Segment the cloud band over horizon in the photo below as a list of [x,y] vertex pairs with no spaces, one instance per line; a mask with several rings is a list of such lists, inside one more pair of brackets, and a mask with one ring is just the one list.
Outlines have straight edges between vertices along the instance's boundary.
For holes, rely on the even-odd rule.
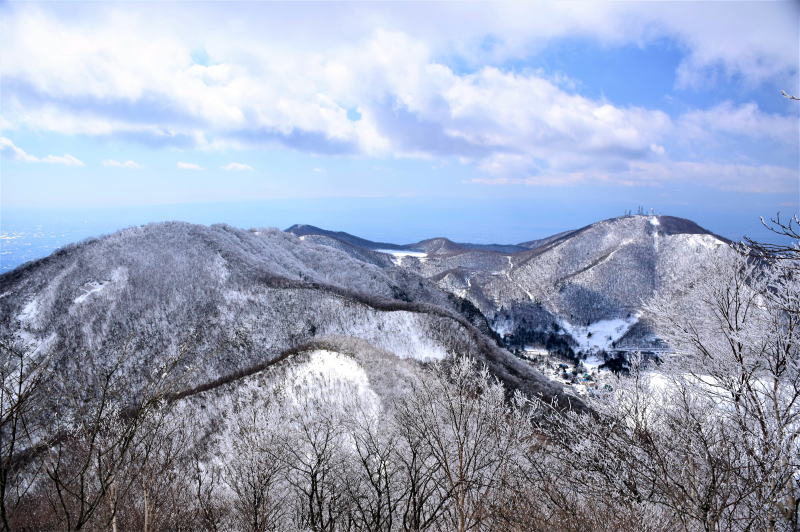
[[[152,21],[141,8],[132,5],[76,6],[80,16],[62,17],[63,6],[7,4],[1,7],[7,22],[0,42],[8,52],[1,71],[3,115],[0,124],[7,160],[81,165],[89,156],[30,156],[9,139],[32,132],[84,139],[88,143],[141,146],[154,152],[218,153],[230,160],[239,152],[287,150],[309,156],[430,161],[461,166],[470,174],[453,181],[464,186],[573,186],[584,185],[662,187],[681,182],[740,192],[790,194],[797,191],[798,109],[781,103],[765,105],[759,88],[775,81],[797,86],[797,6],[787,1],[768,4],[541,4],[533,21],[522,4],[430,5],[425,22],[420,22],[420,5],[382,6],[325,5],[309,11],[290,5],[233,4],[234,10],[206,4],[193,11],[191,31],[179,22],[186,6],[160,5]],[[673,84],[649,99],[637,94],[609,97],[588,67],[568,72],[540,67],[542,54],[564,43],[588,42],[612,61],[616,50],[662,48],[680,56],[668,66]],[[254,167],[244,162],[189,164],[176,155],[171,166],[181,170],[213,168],[245,174]],[[122,163],[101,153],[94,158],[109,167],[142,168],[127,157]],[[458,29],[441,30],[435,21],[463,20]],[[701,97],[720,90],[722,98]],[[333,31],[331,17],[343,23]],[[738,90],[721,90],[732,83]]]

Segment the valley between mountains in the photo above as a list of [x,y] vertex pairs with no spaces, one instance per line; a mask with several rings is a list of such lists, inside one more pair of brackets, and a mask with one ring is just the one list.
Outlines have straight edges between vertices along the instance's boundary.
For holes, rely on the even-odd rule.
[[665,216],[629,216],[601,222],[544,239],[512,245],[475,245],[436,238],[405,245],[368,241],[352,235],[297,224],[286,230],[242,230],[227,226],[200,226],[174,222],[137,227],[63,248],[47,258],[24,265],[0,277],[0,333],[32,350],[54,353],[66,372],[124,349],[130,379],[138,379],[185,345],[192,345],[184,365],[197,365],[191,385],[227,376],[247,367],[266,362],[299,345],[328,338],[353,338],[403,359],[431,362],[461,353],[483,361],[512,388],[559,398],[562,392],[512,352],[541,348],[577,360],[601,356],[600,363],[632,351],[663,350],[666,346],[642,314],[642,304],[658,291],[679,291],[685,269],[693,268],[727,242],[687,220]]
[[[734,466],[718,463],[719,453],[766,444],[764,454],[730,454],[731,461],[754,461],[749,470],[713,493],[770,509],[767,518],[740,505],[718,518],[792,524],[798,516],[774,501],[793,494],[795,440],[784,435],[797,427],[800,374],[796,357],[796,278],[762,260],[750,260],[724,239],[681,217],[636,215],[611,219],[542,239],[514,244],[469,244],[436,238],[408,244],[378,242],[302,224],[280,231],[175,222],[149,224],[73,244],[0,276],[0,340],[3,384],[0,471],[3,526],[10,529],[301,530],[637,530],[644,518],[651,530],[702,529],[702,520],[686,516],[706,503],[677,486],[700,486]],[[749,391],[714,392],[751,361]],[[735,406],[749,392],[771,418],[762,422]],[[743,304],[749,309],[733,329],[728,315]],[[769,493],[752,491],[752,486],[772,481]],[[734,349],[734,358],[702,358]]]

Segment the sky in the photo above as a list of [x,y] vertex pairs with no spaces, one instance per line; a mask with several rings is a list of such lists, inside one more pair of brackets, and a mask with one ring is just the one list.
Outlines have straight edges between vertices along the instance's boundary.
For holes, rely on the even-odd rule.
[[70,227],[69,239],[137,223],[171,219],[254,227],[310,223],[375,239],[409,242],[437,235],[478,242],[519,242],[639,209],[686,217],[728,238],[765,235],[758,218],[800,211],[800,103],[780,96],[781,90],[800,95],[800,2],[675,2],[357,3],[251,2],[0,3],[0,234],[35,225],[54,231]]

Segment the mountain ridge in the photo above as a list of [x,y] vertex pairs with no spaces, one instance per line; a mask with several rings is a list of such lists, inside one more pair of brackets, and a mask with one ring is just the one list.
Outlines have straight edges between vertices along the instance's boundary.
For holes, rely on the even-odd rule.
[[[494,330],[518,348],[555,343],[570,345],[569,349],[609,350],[621,342],[627,348],[660,346],[657,336],[646,323],[638,321],[642,303],[660,289],[668,289],[681,283],[677,270],[702,260],[720,246],[728,246],[730,241],[687,219],[665,215],[629,215],[595,222],[580,228],[513,245],[513,250],[469,248],[443,238],[426,239],[427,246],[415,245],[425,253],[407,253],[385,248],[394,265],[411,271],[438,284],[441,288],[471,301],[493,324]],[[615,335],[607,342],[586,343],[594,323],[619,322],[622,336]],[[551,330],[568,331],[556,334]]]
[[415,242],[406,244],[372,241],[344,231],[334,231],[307,224],[295,224],[283,230],[300,236],[311,236],[318,235],[338,239],[349,244],[373,250],[388,249],[400,251],[406,250],[413,251],[423,251],[425,247],[444,246],[453,251],[476,251],[483,250],[509,254],[531,250],[567,239],[598,224],[609,222],[622,219],[640,217],[658,220],[665,234],[709,234],[722,241],[730,244],[730,240],[702,227],[694,221],[684,218],[668,215],[643,215],[627,215],[600,220],[577,229],[566,230],[540,238],[513,244],[492,243],[488,244],[480,244],[464,242],[457,242],[447,237],[441,236],[431,237]]
[[481,250],[503,252],[511,252],[524,251],[524,246],[520,244],[481,244],[457,242],[445,237],[434,237],[421,240],[413,243],[401,244],[373,241],[342,231],[333,231],[306,224],[294,224],[284,231],[301,236],[323,236],[335,239],[347,244],[372,250],[421,251],[434,247],[444,247],[450,250]]
[[484,362],[509,388],[547,397],[561,404],[577,403],[533,369],[497,345],[486,320],[471,304],[402,268],[379,266],[355,259],[340,250],[304,241],[294,235],[273,229],[247,231],[224,225],[207,227],[171,221],[126,229],[114,234],[68,246],[45,259],[34,261],[0,276],[0,334],[32,349],[53,353],[64,373],[80,374],[85,368],[102,367],[114,353],[124,353],[130,383],[145,382],[149,371],[161,365],[165,357],[191,344],[188,366],[201,368],[188,387],[203,385],[276,360],[297,346],[329,337],[352,337],[402,359],[435,360],[463,354]]
[[70,245],[0,276],[0,333],[61,352],[120,349],[124,338],[148,330],[146,339],[136,339],[136,364],[149,364],[165,352],[174,352],[191,331],[199,331],[198,359],[211,359],[198,385],[264,362],[297,345],[333,335],[353,337],[406,358],[442,358],[460,351],[479,358],[513,388],[560,397],[542,378],[502,348],[544,347],[569,356],[583,357],[620,348],[650,348],[660,344],[656,333],[641,315],[641,304],[657,290],[680,286],[681,268],[694,267],[727,241],[691,221],[671,216],[624,216],[515,245],[503,252],[500,245],[469,245],[439,237],[405,245],[370,241],[356,236],[305,225],[294,225],[285,232],[274,229],[241,230],[222,224],[207,226],[171,222],[135,227]]

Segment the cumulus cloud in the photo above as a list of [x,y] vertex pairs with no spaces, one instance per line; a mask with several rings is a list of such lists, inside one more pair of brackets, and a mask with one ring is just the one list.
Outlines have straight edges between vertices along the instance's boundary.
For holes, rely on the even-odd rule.
[[[8,67],[10,78],[26,79],[46,101],[37,113],[23,113],[30,126],[62,132],[164,139],[186,138],[198,143],[228,147],[282,144],[299,150],[317,153],[359,153],[377,156],[461,157],[479,164],[499,166],[503,154],[522,153],[550,160],[553,165],[575,164],[576,145],[592,161],[649,155],[649,146],[660,141],[670,121],[663,111],[623,107],[565,92],[559,85],[535,73],[515,74],[490,66],[469,74],[459,74],[435,60],[429,45],[401,32],[377,31],[356,45],[347,45],[323,55],[258,46],[229,62],[205,66],[186,62],[189,52],[181,42],[160,40],[158,48],[129,44],[94,50],[92,41],[83,41],[76,51],[67,46],[54,68],[31,71],[26,61]],[[88,121],[69,105],[73,92],[100,100]],[[31,32],[40,25],[69,33],[78,30],[47,19],[27,23]],[[23,40],[35,59],[41,45],[27,34]],[[153,101],[170,110],[169,114],[153,112]],[[135,64],[127,60],[130,48],[139,50]],[[58,74],[60,82],[49,84],[49,76]],[[37,80],[42,71],[50,72],[42,83]],[[87,87],[86,78],[97,80]]]
[[198,164],[186,162],[177,162],[177,168],[181,170],[204,170],[204,168]]
[[130,160],[124,162],[111,159],[107,159],[102,161],[103,166],[109,167],[113,167],[133,169],[139,169],[142,167],[134,161]]
[[[82,17],[59,17],[57,8],[9,7],[7,31],[0,38],[4,49],[14,50],[2,64],[4,116],[13,127],[138,141],[154,147],[240,148],[281,145],[309,153],[460,159],[484,171],[494,183],[574,183],[589,179],[637,183],[647,181],[631,170],[633,162],[665,165],[676,138],[707,140],[718,134],[790,139],[795,117],[765,114],[754,105],[728,103],[671,117],[659,109],[619,104],[579,94],[574,87],[538,71],[503,69],[500,64],[527,55],[553,38],[577,36],[612,45],[649,43],[665,37],[677,41],[685,54],[677,73],[679,85],[690,86],[719,72],[757,83],[773,76],[797,76],[796,50],[785,42],[796,42],[796,8],[789,5],[710,4],[702,6],[702,16],[682,6],[646,3],[570,4],[537,5],[541,16],[529,17],[529,5],[430,5],[421,19],[417,5],[321,6],[313,11],[280,5],[280,16],[262,17],[257,4],[223,15],[216,6],[198,6],[191,31],[182,24],[182,6],[167,6],[157,22],[135,7],[94,7]],[[203,36],[205,61],[192,61],[198,34]],[[455,55],[470,68],[453,69],[441,58]],[[229,163],[224,170],[248,170],[242,163]],[[193,163],[177,163],[179,169],[202,169]],[[237,26],[237,40],[229,40],[229,27]],[[457,17],[463,24],[443,25]]]
[[798,20],[800,13],[798,2],[778,2],[769,8],[761,2],[742,2],[735,4],[693,3],[690,9],[678,9],[668,5],[639,7],[648,11],[652,21],[662,27],[662,34],[676,36],[686,47],[689,53],[680,63],[677,73],[677,83],[679,87],[697,87],[710,82],[730,83],[734,76],[742,77],[748,84],[756,84],[768,80],[785,79],[788,74],[797,74],[798,57],[796,46],[787,46],[788,42],[798,43]]
[[228,164],[221,167],[221,169],[228,171],[249,171],[254,170],[252,166],[245,164],[236,162],[232,162]]
[[69,154],[65,154],[60,156],[54,155],[49,155],[42,157],[37,157],[29,154],[24,150],[15,145],[11,140],[5,137],[0,137],[0,153],[5,158],[25,162],[35,162],[55,164],[70,166],[86,166],[83,162],[77,158]]

